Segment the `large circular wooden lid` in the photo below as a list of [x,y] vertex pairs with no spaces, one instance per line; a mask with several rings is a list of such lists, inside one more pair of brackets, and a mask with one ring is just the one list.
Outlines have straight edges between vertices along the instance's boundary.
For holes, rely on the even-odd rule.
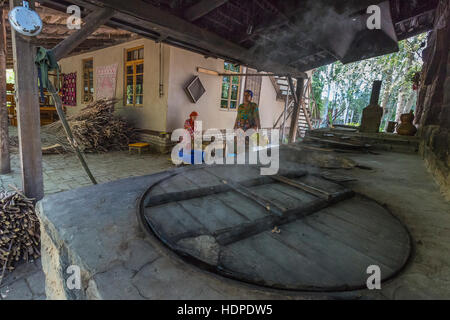
[[172,173],[151,186],[143,196],[140,206],[140,218],[147,230],[151,232],[167,246],[191,263],[195,263],[224,276],[271,288],[305,291],[339,291],[365,288],[368,277],[367,268],[373,265],[380,266],[382,281],[393,277],[405,265],[410,253],[410,237],[403,225],[383,207],[372,200],[355,194],[341,185],[305,171],[280,172],[278,176],[261,176],[258,168],[247,166],[203,166],[186,168]]

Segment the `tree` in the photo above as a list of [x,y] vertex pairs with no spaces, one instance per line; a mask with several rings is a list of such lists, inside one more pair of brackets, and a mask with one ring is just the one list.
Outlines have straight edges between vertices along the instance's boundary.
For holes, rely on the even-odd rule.
[[344,65],[339,62],[317,68],[314,73],[312,85],[315,98],[321,110],[322,125],[327,125],[327,121],[346,124],[355,122],[359,123],[363,109],[369,104],[372,84],[374,80],[383,80],[380,104],[384,111],[382,128],[388,120],[397,119],[401,113],[408,112],[413,108],[416,100],[415,93],[412,89],[412,75],[420,70],[423,62],[420,56],[426,34],[421,35],[399,42],[399,52]]

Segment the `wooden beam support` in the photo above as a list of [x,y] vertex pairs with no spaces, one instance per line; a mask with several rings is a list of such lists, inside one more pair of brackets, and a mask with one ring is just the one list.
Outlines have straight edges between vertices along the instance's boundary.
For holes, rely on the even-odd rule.
[[273,179],[279,182],[290,185],[291,186],[300,189],[309,193],[316,196],[326,200],[330,200],[332,196],[332,194],[324,190],[308,185],[304,183],[293,180],[279,175],[274,175],[276,176],[269,176]]
[[[12,29],[13,52],[14,60],[16,96],[20,158],[22,174],[22,189],[26,196],[38,200],[42,199],[44,195],[44,190],[42,168],[42,158],[40,128],[40,111],[38,97],[37,74],[37,69],[35,63],[36,49],[32,44],[29,38],[19,35]],[[10,9],[22,5],[22,1],[18,0],[10,0]],[[30,8],[35,4],[30,1]]]
[[272,215],[268,215],[262,218],[246,223],[237,226],[216,231],[213,235],[218,243],[223,246],[226,246],[241,240],[246,239],[252,236],[260,233],[266,230],[270,230],[275,227],[279,227],[283,225],[308,216],[320,210],[328,207],[343,200],[348,199],[354,196],[353,191],[346,189],[334,194],[328,200],[320,199],[316,199],[301,205],[301,206],[285,211],[282,216]]
[[290,210],[282,215],[284,216],[269,215],[251,222],[242,224],[235,227],[229,228],[215,232],[213,235],[218,243],[223,246],[226,246],[260,233],[266,230],[270,230],[276,226],[278,227],[301,218],[305,217],[329,206],[332,203],[321,199],[316,199],[301,206]]
[[[162,205],[167,203],[180,201],[184,201],[196,198],[203,197],[226,192],[234,190],[235,185],[228,184],[222,184],[191,190],[187,190],[183,191],[166,193],[149,197],[147,202],[145,203],[145,207],[150,207]],[[252,187],[273,183],[272,179],[269,177],[262,176],[258,178],[240,181],[238,186],[247,188]],[[306,175],[306,172],[297,172],[294,174],[287,174],[283,177],[287,178],[288,177],[292,179],[298,178]]]
[[227,2],[229,1],[227,0],[203,0],[187,9],[184,15],[187,20],[192,22],[204,16],[213,10],[221,6]]
[[[114,17],[114,24],[128,30],[130,25],[139,26],[142,30],[147,30],[168,36],[168,40],[163,41],[170,44],[178,41],[196,48],[209,52],[213,55],[232,61],[238,61],[253,68],[266,71],[290,74],[300,78],[307,78],[307,74],[296,69],[273,61],[263,54],[256,54],[249,50],[204,29],[141,0],[98,0],[95,2],[106,7],[112,8],[118,12]],[[100,7],[88,2],[81,0],[71,0],[71,2],[93,10],[98,10]],[[49,3],[53,3],[54,0],[43,0],[40,2]]]
[[6,17],[4,8],[0,8],[0,174],[6,174],[11,171],[10,164],[9,137],[8,126],[9,126],[7,105],[6,88],[6,67],[7,49],[6,30],[5,23]]
[[85,19],[85,24],[76,32],[71,35],[54,47],[53,51],[58,61],[69,54],[82,43],[96,30],[102,25],[104,24],[114,16],[115,12],[112,8],[102,8],[89,14]]
[[294,98],[295,102],[291,119],[291,122],[289,136],[289,143],[294,143],[296,140],[298,124],[300,110],[302,102],[303,93],[304,85],[304,79],[302,78],[298,78],[297,81],[297,90],[295,91],[294,90],[293,82],[291,77],[289,75],[288,80],[292,92],[295,92]]

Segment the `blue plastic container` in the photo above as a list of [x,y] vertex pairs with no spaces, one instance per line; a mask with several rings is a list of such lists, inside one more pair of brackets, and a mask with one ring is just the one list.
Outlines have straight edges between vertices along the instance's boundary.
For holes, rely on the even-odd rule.
[[204,153],[203,151],[195,150],[191,150],[191,154],[184,154],[183,150],[184,149],[180,150],[179,155],[180,158],[184,163],[195,164],[195,155],[198,155],[199,159],[200,157],[203,164],[204,160]]

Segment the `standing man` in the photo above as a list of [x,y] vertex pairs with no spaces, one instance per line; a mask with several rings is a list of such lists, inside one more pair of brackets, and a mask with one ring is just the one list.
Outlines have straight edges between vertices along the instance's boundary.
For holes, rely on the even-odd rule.
[[259,130],[261,127],[260,122],[259,109],[257,104],[252,102],[253,94],[252,90],[246,90],[244,93],[244,100],[243,104],[239,105],[237,113],[237,117],[235,122],[234,129],[241,129],[246,132],[249,129]]

